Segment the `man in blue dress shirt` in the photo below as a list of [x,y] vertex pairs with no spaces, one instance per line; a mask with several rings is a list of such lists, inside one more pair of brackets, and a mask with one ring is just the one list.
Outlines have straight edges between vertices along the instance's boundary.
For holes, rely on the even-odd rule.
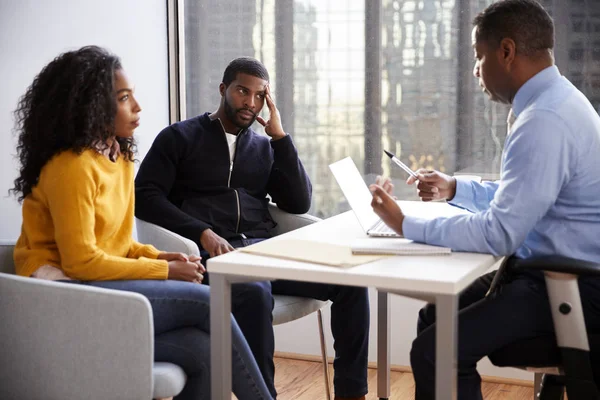
[[[494,101],[512,105],[510,122],[514,121],[504,147],[500,181],[482,183],[454,178],[436,171],[419,170],[418,193],[423,200],[446,199],[452,204],[468,209],[472,214],[429,220],[404,215],[392,197],[389,182],[372,186],[374,211],[391,227],[409,239],[449,247],[457,251],[479,252],[521,258],[549,255],[558,255],[600,263],[600,118],[585,96],[558,72],[553,60],[554,31],[553,20],[535,0],[502,0],[491,5],[475,18],[472,40],[475,57],[474,74],[483,90]],[[458,330],[458,399],[482,399],[481,380],[476,370],[476,363],[488,354],[518,340],[553,333],[553,324],[542,273],[512,271],[507,274],[501,289],[486,297],[495,273],[484,275],[461,294]],[[416,380],[416,400],[434,399],[435,359],[435,306],[428,305],[419,312],[418,333],[411,351],[411,363]],[[583,277],[579,282],[587,330],[600,333],[600,279]]]

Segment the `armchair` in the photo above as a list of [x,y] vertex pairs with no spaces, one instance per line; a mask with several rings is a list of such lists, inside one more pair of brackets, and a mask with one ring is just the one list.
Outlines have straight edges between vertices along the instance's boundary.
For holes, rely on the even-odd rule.
[[[325,383],[326,399],[331,400],[330,381],[328,371],[327,356],[321,309],[330,303],[308,298],[278,295],[274,295],[273,326],[293,321],[317,311],[321,351]],[[138,238],[140,242],[151,244],[162,250],[197,255],[201,254],[195,242],[154,224],[136,218]],[[297,215],[288,213],[280,209],[275,204],[269,203],[269,211],[277,224],[275,231],[276,235],[291,231],[321,220],[308,214]]]
[[145,400],[153,398],[169,398],[181,393],[187,377],[180,367],[170,363],[153,363],[154,342],[152,312],[148,300],[140,294],[91,287],[82,285],[29,278],[14,275],[13,252],[14,243],[2,241],[0,245],[0,314],[2,322],[0,329],[0,399],[71,399],[75,398]]
[[540,400],[563,399],[565,387],[569,400],[588,399],[598,399],[600,395],[597,384],[600,377],[600,367],[598,360],[600,349],[600,334],[587,334],[579,291],[578,280],[580,276],[600,275],[600,264],[561,257],[541,257],[533,259],[519,260],[514,267],[521,269],[542,270],[544,273],[555,330],[555,334],[519,341],[498,350],[489,356],[494,365],[515,367],[528,370],[536,373],[534,399],[538,394]]

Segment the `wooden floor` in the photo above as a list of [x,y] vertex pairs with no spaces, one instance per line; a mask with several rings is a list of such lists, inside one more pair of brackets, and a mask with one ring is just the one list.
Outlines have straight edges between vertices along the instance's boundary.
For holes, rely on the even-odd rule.
[[[321,363],[281,358],[275,358],[276,376],[276,385],[278,392],[278,400],[310,400],[325,399],[324,382]],[[533,388],[529,387],[491,383],[483,383],[483,389],[484,400],[533,400]],[[391,371],[391,400],[414,400],[414,381],[411,373]],[[368,375],[370,392],[367,396],[367,400],[377,400],[376,393],[376,369],[369,369]],[[332,379],[333,371],[330,364],[330,379]]]

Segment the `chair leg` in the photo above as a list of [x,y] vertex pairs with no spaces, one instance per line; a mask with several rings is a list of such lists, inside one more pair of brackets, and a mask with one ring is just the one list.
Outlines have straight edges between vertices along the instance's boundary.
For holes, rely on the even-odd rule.
[[327,400],[331,400],[331,392],[329,375],[328,364],[327,350],[326,345],[323,324],[323,318],[321,308],[317,312],[318,323],[320,339],[321,351],[324,374],[325,383],[326,397]]
[[543,373],[535,373],[534,376],[534,400],[537,400],[541,389],[542,381],[543,377]]
[[556,376],[548,374],[544,374],[542,379],[541,390],[539,394],[539,400],[564,400],[564,383],[561,377]]

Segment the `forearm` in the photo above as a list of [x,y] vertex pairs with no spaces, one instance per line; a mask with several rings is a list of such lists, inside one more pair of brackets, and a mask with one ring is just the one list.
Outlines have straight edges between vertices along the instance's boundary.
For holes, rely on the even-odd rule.
[[274,160],[267,189],[273,200],[282,210],[292,213],[298,214],[307,212],[310,207],[312,192],[312,186],[309,178],[298,155],[297,151],[289,135],[272,144],[274,152]]
[[127,255],[127,258],[137,258],[144,257],[152,259],[157,259],[159,254],[162,252],[157,249],[151,245],[145,245],[134,240],[132,240],[131,246]]
[[477,214],[461,215],[445,218],[437,218],[432,220],[411,216],[405,216],[403,223],[403,233],[406,238],[420,242],[452,248],[451,250],[484,253],[488,253],[496,255],[508,255],[513,253],[525,238],[524,229],[506,229],[497,217],[490,216],[491,211],[486,211]]
[[168,278],[168,263],[164,260],[159,260],[142,257],[135,259],[109,255],[99,249],[74,249],[66,253],[62,260],[62,268],[66,275],[71,278],[85,281],[102,280],[135,280],[139,279],[148,280],[163,280]]
[[473,212],[483,211],[488,209],[493,198],[498,188],[498,182],[486,182],[480,183],[472,180],[456,177],[456,192],[453,198],[449,202],[450,204],[455,205]]

